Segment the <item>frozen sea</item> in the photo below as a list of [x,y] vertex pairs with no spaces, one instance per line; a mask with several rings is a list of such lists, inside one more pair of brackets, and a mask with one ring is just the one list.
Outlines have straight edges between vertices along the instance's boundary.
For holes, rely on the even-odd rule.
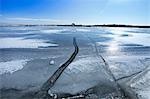
[[[100,87],[100,88],[108,89],[104,86],[112,82],[112,78],[104,67],[99,55],[103,56],[108,64],[109,68],[117,80],[123,77],[124,78],[118,81],[124,90],[128,91],[132,91],[132,95],[136,95],[140,99],[150,99],[150,28],[119,28],[97,27],[77,27],[37,26],[4,26],[0,28],[0,91],[0,95],[1,99],[14,99],[18,97],[14,94],[19,94],[22,90],[28,90],[40,87],[57,69],[60,65],[64,63],[70,56],[74,50],[73,41],[74,36],[79,47],[79,52],[74,61],[68,66],[60,77],[50,91],[52,93],[66,93],[75,94],[81,92],[98,85],[104,87]],[[108,94],[116,90],[112,88],[109,91],[109,87],[108,90],[103,90],[95,93]],[[131,74],[137,73],[135,76]],[[139,73],[136,72],[142,71]]]

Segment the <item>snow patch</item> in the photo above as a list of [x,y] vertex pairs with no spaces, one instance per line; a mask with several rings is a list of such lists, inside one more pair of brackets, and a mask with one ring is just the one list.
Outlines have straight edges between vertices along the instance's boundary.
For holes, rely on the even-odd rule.
[[12,73],[21,69],[24,67],[28,60],[27,59],[25,60],[15,60],[4,62],[0,62],[0,75],[6,73],[11,73],[12,75]]
[[46,43],[48,41],[44,40],[34,39],[30,39],[16,38],[1,38],[0,41],[0,48],[36,48],[41,47],[54,46],[58,46],[58,44]]
[[60,33],[68,30],[66,29],[59,29],[61,30],[57,29],[59,30],[56,29],[54,30],[41,30],[42,33],[50,33],[48,34],[55,33]]
[[53,61],[52,59],[49,64],[52,65],[56,64],[55,63],[54,59]]
[[76,29],[76,31],[83,32],[90,32],[90,30],[88,29]]

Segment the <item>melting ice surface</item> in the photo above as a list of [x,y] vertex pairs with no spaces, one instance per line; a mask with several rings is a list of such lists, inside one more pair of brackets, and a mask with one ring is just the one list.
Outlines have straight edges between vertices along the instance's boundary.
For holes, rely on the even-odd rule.
[[[96,45],[99,53],[103,56],[108,63],[111,70],[117,79],[126,76],[130,75],[141,70],[143,71],[140,74],[132,76],[125,80],[126,81],[119,83],[125,85],[122,87],[127,87],[135,93],[141,99],[150,99],[150,68],[149,70],[150,62],[150,29],[126,28],[96,28],[92,27],[86,28],[82,27],[63,27],[41,26],[34,26],[30,27],[24,26],[18,26],[14,27],[1,27],[0,32],[0,82],[0,89],[17,89],[22,90],[36,88],[42,85],[55,71],[59,66],[67,60],[70,56],[74,49],[72,42],[72,38],[75,37],[77,38],[77,42],[80,49],[79,53],[76,58],[66,69],[52,88],[49,92],[55,93],[59,93],[59,92],[72,94],[84,91],[99,84],[104,85],[107,81],[107,85],[111,84],[111,77],[107,73],[102,66],[104,65],[101,60],[97,56],[95,46]],[[6,98],[7,94],[3,94],[2,98]],[[54,63],[50,65],[52,60]]]

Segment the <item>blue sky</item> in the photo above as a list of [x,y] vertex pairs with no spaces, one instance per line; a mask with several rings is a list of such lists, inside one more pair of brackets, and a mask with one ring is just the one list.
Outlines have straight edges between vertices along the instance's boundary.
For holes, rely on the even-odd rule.
[[149,0],[0,0],[0,21],[4,23],[13,23],[44,24],[68,24],[74,22],[78,24],[132,24],[145,25],[149,25],[150,23],[150,13],[149,15],[150,9]]

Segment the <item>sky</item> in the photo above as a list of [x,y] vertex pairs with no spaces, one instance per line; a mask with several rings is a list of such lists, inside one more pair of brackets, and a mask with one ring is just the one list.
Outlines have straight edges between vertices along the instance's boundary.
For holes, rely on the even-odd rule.
[[17,24],[15,23],[30,24],[69,24],[73,23],[80,24],[118,24],[149,25],[150,23],[150,0],[0,0],[0,22],[3,23],[10,23]]

